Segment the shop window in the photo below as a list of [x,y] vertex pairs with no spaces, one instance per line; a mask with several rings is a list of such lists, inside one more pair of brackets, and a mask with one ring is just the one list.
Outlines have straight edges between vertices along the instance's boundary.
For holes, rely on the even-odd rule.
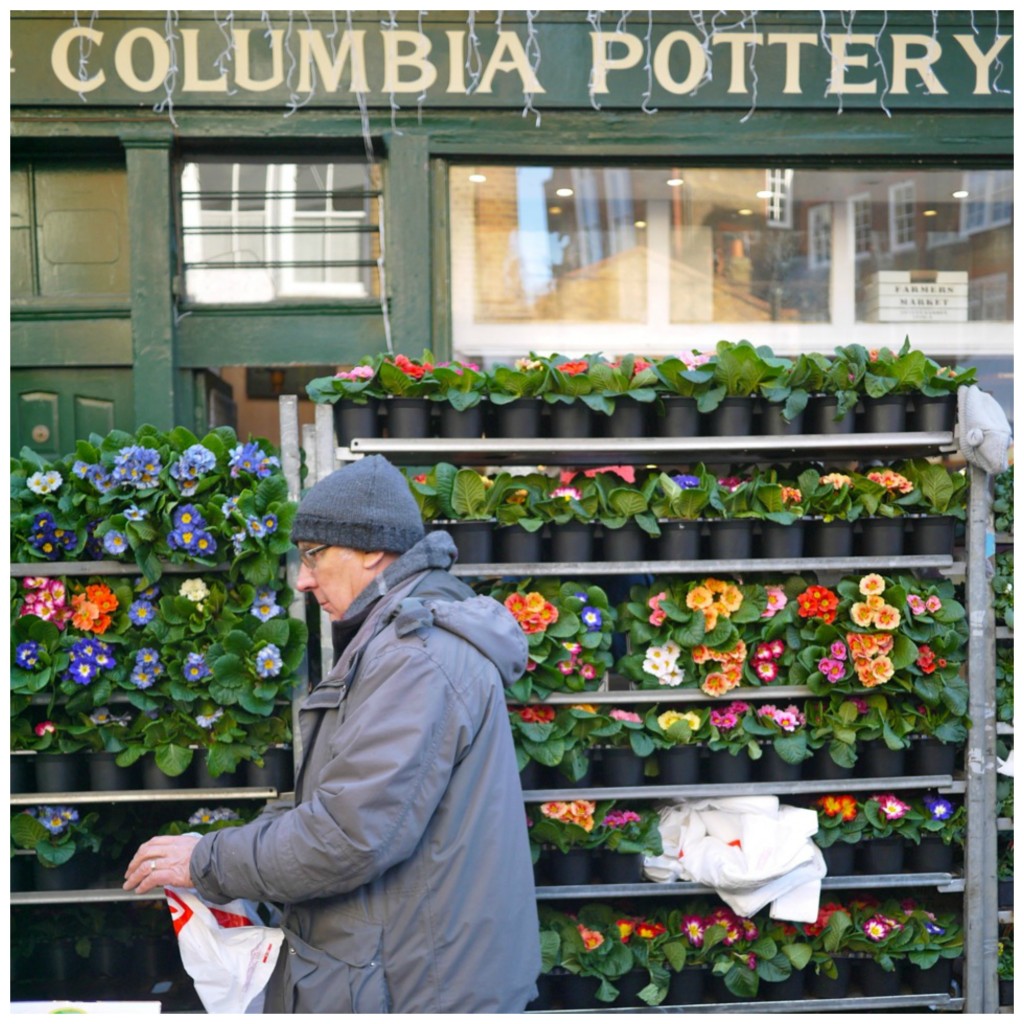
[[202,155],[186,160],[181,169],[181,223],[185,300],[196,303],[263,303],[281,300],[357,300],[379,298],[380,216],[380,169],[376,165],[341,157],[302,159]]
[[750,338],[782,352],[831,351],[838,338],[876,348],[906,337],[937,355],[959,352],[977,341],[967,324],[986,321],[983,348],[1010,351],[1013,291],[997,282],[1013,280],[1012,170],[988,169],[967,181],[968,189],[984,190],[983,215],[976,230],[962,232],[967,217],[964,170],[952,166],[928,168],[792,168],[629,165],[455,164],[449,170],[452,329],[455,352],[503,355],[545,349],[564,352],[667,351],[712,347],[723,338]]
[[970,234],[1011,223],[1013,206],[1013,190],[1012,171],[971,171],[964,175],[963,190],[966,194],[962,210],[962,234]]
[[891,186],[889,190],[889,229],[891,249],[894,252],[914,247],[915,186],[913,181],[905,181]]

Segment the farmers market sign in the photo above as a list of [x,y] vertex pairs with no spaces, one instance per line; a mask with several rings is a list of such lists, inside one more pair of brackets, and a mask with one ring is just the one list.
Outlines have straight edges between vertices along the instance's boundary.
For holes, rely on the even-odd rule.
[[381,19],[380,12],[246,12],[245,16],[222,12],[104,13],[12,12],[11,104],[136,104],[170,97],[176,105],[246,106],[280,102],[336,106],[365,97],[370,106],[521,107],[527,95],[538,108],[767,107],[1012,108],[1012,18],[991,12],[910,13],[838,12],[750,12],[704,19],[699,12],[629,12],[627,17],[598,19],[597,12],[547,12],[529,20],[523,12],[440,12]]

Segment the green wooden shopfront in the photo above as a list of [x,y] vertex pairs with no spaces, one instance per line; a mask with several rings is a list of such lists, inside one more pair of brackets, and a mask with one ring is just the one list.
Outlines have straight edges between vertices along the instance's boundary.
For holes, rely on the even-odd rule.
[[[298,394],[300,422],[314,423],[304,384],[379,351],[474,360],[488,367],[535,352],[663,355],[713,349],[718,340],[748,340],[787,356],[849,344],[898,349],[905,339],[943,363],[978,366],[978,380],[1013,415],[1013,16],[1011,11],[580,12],[460,11],[14,11],[11,15],[11,446],[54,459],[74,450],[75,439],[115,429],[230,426],[279,443],[278,398]],[[962,1008],[976,1012],[997,1008],[976,966]],[[994,923],[973,920],[968,944],[975,954],[994,937]]]

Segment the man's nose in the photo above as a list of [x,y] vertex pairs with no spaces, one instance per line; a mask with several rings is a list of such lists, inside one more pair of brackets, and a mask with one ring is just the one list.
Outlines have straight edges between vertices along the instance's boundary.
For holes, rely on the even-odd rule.
[[296,588],[301,592],[305,592],[313,590],[316,586],[316,579],[314,573],[304,564],[300,561],[300,566],[296,584]]

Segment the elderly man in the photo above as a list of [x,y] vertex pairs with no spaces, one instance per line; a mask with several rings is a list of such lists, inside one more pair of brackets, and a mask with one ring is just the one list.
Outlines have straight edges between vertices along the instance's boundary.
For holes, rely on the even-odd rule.
[[286,940],[268,988],[263,1012],[359,1012],[456,1013],[521,1011],[534,995],[540,960],[535,896],[522,799],[502,689],[525,670],[527,648],[519,626],[501,604],[473,592],[447,571],[457,554],[447,533],[425,534],[418,509],[402,474],[381,456],[370,456],[336,471],[310,489],[300,504],[291,534],[302,555],[298,589],[312,595],[334,621],[338,662],[303,702],[299,715],[304,755],[297,772],[294,806],[271,806],[252,823],[203,836],[156,837],[141,845],[126,873],[125,888],[145,892],[159,884],[193,887],[210,903],[246,897],[280,905]]

